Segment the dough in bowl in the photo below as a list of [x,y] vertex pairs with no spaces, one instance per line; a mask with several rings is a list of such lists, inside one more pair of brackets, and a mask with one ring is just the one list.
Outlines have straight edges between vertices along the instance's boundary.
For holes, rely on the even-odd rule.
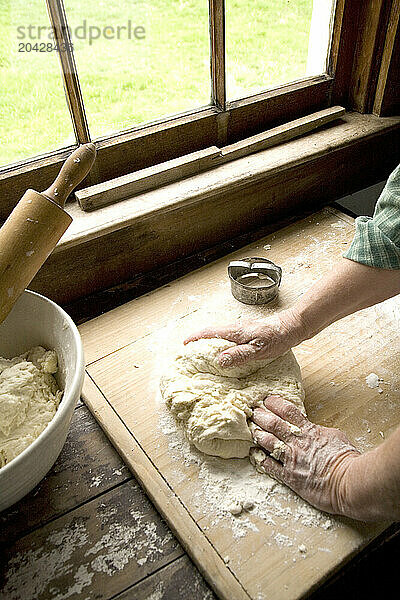
[[53,375],[57,370],[57,353],[53,350],[46,351],[43,347],[37,346],[20,356],[10,359],[0,358],[0,468],[7,464],[24,450],[37,438],[54,416],[58,407],[62,394]]
[[226,458],[243,458],[249,455],[250,449],[254,444],[247,420],[251,416],[253,408],[261,404],[266,396],[272,394],[281,396],[292,402],[304,413],[304,392],[301,379],[300,368],[291,350],[276,359],[253,360],[241,366],[224,368],[219,365],[217,358],[221,352],[236,345],[224,339],[201,339],[186,345],[183,349],[170,363],[161,378],[160,385],[163,398],[174,417],[183,427],[188,440],[199,450],[206,454]]

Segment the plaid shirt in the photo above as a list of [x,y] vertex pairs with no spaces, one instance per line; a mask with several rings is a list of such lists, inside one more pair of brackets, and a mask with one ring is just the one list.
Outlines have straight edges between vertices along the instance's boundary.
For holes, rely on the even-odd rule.
[[391,174],[377,202],[373,217],[360,216],[355,220],[356,232],[349,249],[343,256],[354,261],[373,267],[388,269],[400,269],[400,164]]

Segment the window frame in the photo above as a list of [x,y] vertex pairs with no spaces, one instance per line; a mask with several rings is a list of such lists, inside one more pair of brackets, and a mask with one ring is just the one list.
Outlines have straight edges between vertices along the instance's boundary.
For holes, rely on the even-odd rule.
[[83,144],[90,142],[91,138],[84,104],[71,40],[63,0],[46,0],[46,4],[49,17],[53,30],[56,43],[63,50],[58,52],[61,67],[61,71],[67,103],[69,109],[72,122],[77,143]]
[[[386,28],[395,8],[395,1],[387,0],[359,2],[348,0],[337,0],[333,22],[332,40],[326,74],[304,78],[267,91],[229,102],[226,101],[225,71],[225,35],[224,0],[209,0],[211,59],[212,105],[168,117],[94,140],[98,151],[98,157],[94,168],[86,179],[84,185],[91,185],[214,145],[223,146],[285,122],[337,104],[363,112],[374,105],[375,91],[378,85],[381,99],[385,94],[378,76],[373,79],[373,65],[380,63],[386,47]],[[0,217],[5,218],[33,180],[37,189],[46,189],[73,146],[8,165],[0,169],[0,194],[5,199],[0,206]],[[66,53],[62,64],[65,89],[78,143],[84,143],[90,140],[85,111],[73,54]],[[54,29],[59,42],[68,44],[68,27],[62,0],[46,0]],[[362,93],[356,96],[352,93],[356,86]]]

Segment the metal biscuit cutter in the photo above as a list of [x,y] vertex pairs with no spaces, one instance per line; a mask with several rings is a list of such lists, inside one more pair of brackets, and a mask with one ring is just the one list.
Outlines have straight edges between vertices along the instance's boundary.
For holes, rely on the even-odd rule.
[[232,295],[239,301],[246,304],[251,304],[258,305],[267,303],[273,300],[277,295],[281,280],[282,274],[281,268],[268,259],[259,257],[250,257],[230,262],[228,266],[228,273],[231,283],[231,287]]

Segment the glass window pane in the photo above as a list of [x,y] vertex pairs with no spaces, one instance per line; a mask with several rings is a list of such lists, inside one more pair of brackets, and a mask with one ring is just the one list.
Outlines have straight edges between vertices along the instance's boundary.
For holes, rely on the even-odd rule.
[[58,55],[54,48],[54,42],[51,36],[52,32],[44,0],[0,0],[0,103],[1,125],[0,166],[76,143],[71,120],[64,93]]
[[325,72],[331,32],[331,17],[335,0],[274,0],[254,0],[249,4],[248,0],[226,0],[227,93],[227,98],[233,99],[247,96],[295,80]]
[[208,3],[204,0],[84,0],[65,0],[65,8],[69,24],[89,127],[93,138],[115,132],[168,115],[210,104],[210,75],[208,21]]

